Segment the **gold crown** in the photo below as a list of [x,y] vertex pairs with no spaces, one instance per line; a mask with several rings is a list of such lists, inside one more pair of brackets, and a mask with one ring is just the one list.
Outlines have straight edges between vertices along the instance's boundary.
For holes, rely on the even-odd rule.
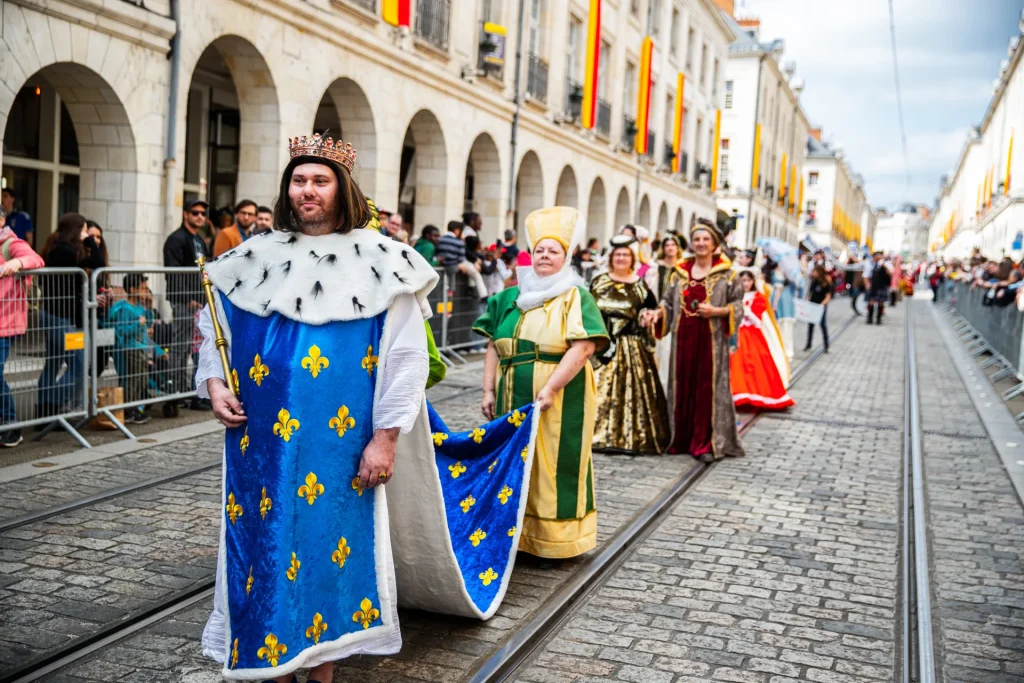
[[341,140],[336,141],[331,137],[325,138],[315,132],[312,136],[303,136],[289,139],[289,150],[291,158],[306,156],[321,157],[335,162],[343,166],[351,173],[354,169],[356,158],[356,151],[350,143],[345,143]]

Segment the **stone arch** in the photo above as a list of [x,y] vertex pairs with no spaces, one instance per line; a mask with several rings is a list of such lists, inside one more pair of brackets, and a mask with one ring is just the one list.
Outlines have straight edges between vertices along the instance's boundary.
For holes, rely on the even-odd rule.
[[566,206],[579,208],[579,201],[576,176],[571,165],[566,165],[561,172],[556,190],[555,204],[559,206]]
[[503,227],[501,198],[502,190],[502,180],[500,158],[498,147],[491,135],[487,133],[480,133],[474,141],[467,160],[465,177],[464,210],[479,213],[483,222],[484,233],[482,237],[485,242],[491,242],[499,237]]
[[630,201],[627,189],[623,186],[620,190],[616,201],[615,216],[615,221],[613,227],[613,234],[618,232],[621,227],[632,222],[632,215],[630,209]]
[[668,231],[669,225],[668,210],[666,202],[662,202],[658,212],[657,231],[663,237]]
[[542,170],[539,158],[535,151],[530,150],[522,157],[517,176],[515,192],[515,225],[519,234],[524,235],[525,219],[531,212],[544,207]]
[[606,242],[610,238],[607,217],[607,199],[603,180],[598,176],[594,181],[590,193],[587,211],[587,238],[595,238]]
[[281,112],[275,83],[265,58],[248,39],[235,35],[222,35],[207,45],[193,65],[184,113],[185,120],[183,173],[185,198],[201,197],[210,202],[211,210],[228,206],[243,198],[250,198],[261,204],[270,204],[277,195],[282,153]]
[[398,209],[415,232],[427,224],[434,224],[443,230],[446,223],[446,201],[448,165],[444,134],[436,116],[429,110],[421,109],[412,118],[406,131],[401,158]]
[[316,111],[312,131],[351,143],[358,154],[354,177],[364,194],[376,199],[376,183],[378,156],[376,128],[372,107],[364,91],[355,81],[343,77],[335,80],[326,90]]
[[[108,241],[108,252],[113,262],[135,262],[136,227],[143,212],[139,191],[141,177],[152,175],[139,173],[136,139],[125,105],[106,79],[86,66],[69,62],[49,64],[28,76],[2,114],[4,158],[3,175],[8,185],[18,192],[17,209],[28,211],[34,220],[36,248],[40,249],[62,213],[75,211],[103,225]],[[144,199],[159,213],[159,174],[147,179],[157,189]],[[159,233],[159,222],[152,227]]]
[[637,223],[650,231],[653,227],[651,222],[652,218],[651,202],[648,195],[644,194],[641,200],[637,219]]
[[684,217],[684,213],[682,208],[678,208],[675,217],[673,228],[673,230],[676,234],[681,235],[685,235]]

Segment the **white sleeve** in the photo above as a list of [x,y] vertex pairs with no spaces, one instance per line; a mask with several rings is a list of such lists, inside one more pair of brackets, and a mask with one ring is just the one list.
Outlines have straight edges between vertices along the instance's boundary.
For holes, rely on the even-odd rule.
[[422,408],[429,371],[429,362],[423,315],[414,295],[404,293],[395,299],[387,314],[390,333],[386,347],[381,349],[379,355],[384,359],[382,375],[374,406],[374,429],[384,429],[398,427],[403,435],[411,430]]
[[[200,313],[198,327],[203,339],[199,352],[198,362],[195,376],[196,388],[199,398],[209,398],[209,394],[206,384],[207,379],[214,378],[226,380],[219,352],[216,347],[215,334],[209,306],[205,306]],[[231,339],[231,333],[219,297],[215,301],[222,332],[228,343],[227,350],[230,359]]]

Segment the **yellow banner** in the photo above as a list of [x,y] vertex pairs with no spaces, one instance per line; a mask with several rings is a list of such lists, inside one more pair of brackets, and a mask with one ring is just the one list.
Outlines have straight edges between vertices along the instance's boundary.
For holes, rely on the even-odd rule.
[[721,109],[717,109],[715,116],[715,123],[713,147],[713,160],[711,182],[711,192],[717,191],[718,181],[720,148]]

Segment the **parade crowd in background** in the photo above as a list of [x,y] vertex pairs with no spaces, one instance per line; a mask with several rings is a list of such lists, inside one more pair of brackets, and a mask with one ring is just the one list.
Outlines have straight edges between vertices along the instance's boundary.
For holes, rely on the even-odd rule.
[[[719,227],[703,220],[700,225],[714,235],[707,255],[685,235],[652,233],[644,226],[624,225],[607,245],[594,238],[575,246],[567,263],[592,292],[612,342],[592,359],[598,390],[594,444],[603,450],[640,453],[688,452],[696,456],[713,457],[712,429],[673,436],[673,424],[705,422],[703,413],[725,414],[711,409],[728,387],[732,406],[772,410],[794,405],[787,393],[798,323],[806,326],[805,350],[811,347],[818,327],[826,353],[830,345],[826,308],[839,296],[846,296],[874,324],[881,324],[885,309],[913,290],[913,281],[922,274],[940,302],[954,281],[966,279],[989,291],[984,302],[1005,306],[1017,297],[1024,268],[1008,259],[993,263],[976,254],[969,262],[937,262],[905,268],[899,257],[859,254],[855,248],[837,258],[811,245],[790,246],[778,240],[763,240],[755,250],[733,250]],[[145,274],[129,273],[114,287],[104,279],[97,294],[99,327],[114,329],[114,345],[91,359],[62,347],[65,333],[81,328],[81,283],[68,276],[65,297],[43,298],[38,325],[45,330],[46,359],[38,381],[37,418],[56,415],[81,402],[83,377],[90,363],[116,370],[125,403],[190,390],[199,348],[197,320],[205,301],[197,273],[166,274],[166,299],[171,315],[162,315]],[[11,352],[11,340],[25,334],[27,322],[26,280],[10,277],[22,270],[43,267],[77,267],[90,271],[110,264],[101,226],[77,214],[66,214],[38,254],[33,248],[34,232],[30,216],[14,209],[15,191],[4,190],[0,296],[12,303],[3,307],[0,370]],[[399,213],[380,208],[379,227],[389,238],[410,245],[432,266],[466,278],[484,314],[489,299],[518,283],[516,268],[532,262],[514,230],[506,230],[499,241],[486,245],[481,215],[469,212],[441,227],[427,224],[415,235]],[[164,267],[193,268],[198,257],[214,258],[273,228],[274,210],[247,199],[213,213],[205,200],[190,200],[184,205],[181,226],[166,239],[163,249]],[[702,317],[698,305],[717,299],[721,321],[705,327],[715,331],[711,339],[699,339],[700,349],[672,348],[669,324],[686,327]],[[694,310],[666,311],[659,321],[650,316],[681,283],[674,297],[682,302],[691,288]],[[11,392],[5,383],[0,409],[4,424],[18,421]],[[163,411],[169,417],[180,407],[209,411],[207,399],[188,398]],[[147,405],[128,409],[126,423],[143,424],[150,420]],[[21,430],[12,429],[0,435],[0,445],[11,447],[21,443]],[[692,262],[709,259],[699,279],[691,276]],[[723,272],[729,273],[721,293],[712,290]],[[709,394],[705,403],[690,401],[701,392]]]

